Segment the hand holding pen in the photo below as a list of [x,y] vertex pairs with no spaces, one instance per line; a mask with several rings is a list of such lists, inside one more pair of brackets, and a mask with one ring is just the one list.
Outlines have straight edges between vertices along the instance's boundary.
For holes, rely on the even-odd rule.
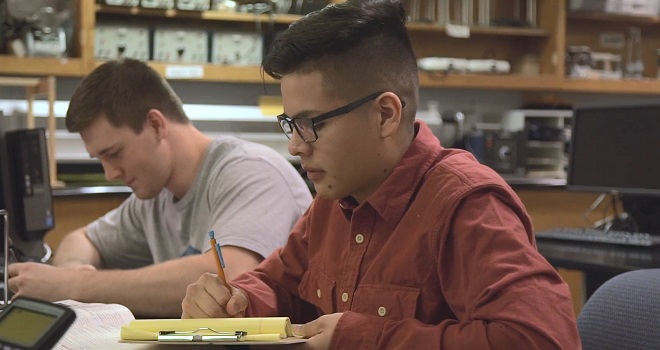
[[216,241],[214,237],[215,233],[212,229],[209,233],[211,247],[214,251],[214,255],[217,268],[218,276],[222,282],[225,286],[230,287],[227,283],[226,278],[224,273],[224,269],[225,265],[220,246]]

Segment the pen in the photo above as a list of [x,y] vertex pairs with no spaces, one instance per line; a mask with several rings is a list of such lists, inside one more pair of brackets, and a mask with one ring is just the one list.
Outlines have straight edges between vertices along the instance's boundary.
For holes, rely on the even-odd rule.
[[217,268],[218,276],[221,280],[225,286],[229,287],[228,286],[224,272],[224,268],[225,266],[221,251],[220,246],[216,241],[214,237],[215,233],[212,229],[209,233],[211,247],[215,253],[214,255]]

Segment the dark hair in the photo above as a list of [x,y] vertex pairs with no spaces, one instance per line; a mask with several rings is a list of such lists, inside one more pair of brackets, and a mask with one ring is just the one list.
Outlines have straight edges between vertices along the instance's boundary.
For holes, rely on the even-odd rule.
[[136,133],[141,134],[149,109],[157,109],[169,119],[178,123],[186,124],[190,122],[183,109],[181,101],[164,78],[157,72],[141,61],[130,59],[126,59],[118,61],[109,61],[96,68],[84,79],[71,98],[65,121],[67,129],[71,132],[80,132],[89,126],[93,121],[102,116],[106,117],[111,125],[117,127],[128,126]]
[[405,115],[413,120],[417,108],[419,83],[416,60],[406,28],[406,13],[400,0],[349,0],[342,3],[327,6],[323,9],[312,13],[294,23],[275,39],[262,65],[265,73],[277,79],[292,73],[318,71],[322,74],[324,87],[330,93],[348,100],[379,91],[392,91],[406,102]]

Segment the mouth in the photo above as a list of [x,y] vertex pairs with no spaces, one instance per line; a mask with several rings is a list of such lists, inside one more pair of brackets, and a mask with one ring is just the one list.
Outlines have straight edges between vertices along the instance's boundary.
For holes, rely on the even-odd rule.
[[319,169],[309,168],[310,169],[303,168],[306,172],[307,178],[312,181],[318,181],[323,177],[325,173],[324,171]]

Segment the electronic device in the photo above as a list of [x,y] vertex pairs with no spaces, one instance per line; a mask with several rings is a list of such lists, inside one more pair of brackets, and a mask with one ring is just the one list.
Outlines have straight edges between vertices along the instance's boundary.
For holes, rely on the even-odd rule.
[[[45,132],[43,128],[6,131],[0,141],[0,172],[2,179],[2,186],[0,192],[0,207],[8,211],[10,219],[10,234],[15,246],[21,249],[25,254],[32,256],[34,249],[30,247],[34,241],[43,250],[41,241],[47,232],[55,227],[54,220],[51,183],[49,179],[48,162],[48,155]],[[5,234],[3,227],[1,233]]]
[[638,105],[576,108],[573,115],[567,184],[567,188],[571,190],[599,192],[615,192],[625,195],[660,196],[660,163],[657,158],[658,138],[660,134],[660,104],[656,105]]
[[208,62],[209,43],[209,36],[207,31],[203,30],[175,28],[156,28],[154,32],[154,46],[153,59],[159,61],[183,63],[204,63]]
[[483,163],[500,173],[515,173],[521,175],[525,175],[526,159],[526,137],[524,132],[507,132],[499,130],[493,131],[487,129],[484,133]]
[[147,8],[172,9],[173,9],[175,4],[175,0],[141,0],[140,3],[142,7]]
[[202,11],[209,10],[211,4],[211,0],[177,0],[176,4],[176,8],[180,10],[197,11]]
[[51,349],[68,329],[76,319],[76,313],[66,306],[30,298],[20,297],[13,300],[0,314],[0,349],[17,350],[36,350]]
[[216,64],[231,65],[245,65],[258,66],[262,64],[263,50],[263,40],[260,34],[251,32],[225,31],[213,32],[212,42],[211,61]]
[[95,28],[95,46],[94,57],[98,59],[116,59],[129,58],[141,60],[147,60],[150,58],[149,51],[150,36],[149,28],[145,26],[102,23],[98,23]]
[[556,228],[537,232],[534,234],[538,239],[563,240],[596,243],[603,243],[630,246],[647,247],[660,246],[660,236],[647,233],[620,231],[612,230],[606,231],[594,228]]
[[[660,220],[657,207],[660,203],[660,164],[657,160],[656,151],[658,144],[657,137],[660,133],[660,105],[626,105],[576,108],[573,115],[567,182],[567,189],[572,190],[605,193],[610,193],[614,196],[612,207],[616,213],[612,219],[606,217],[604,224],[597,224],[598,228],[584,229],[556,229],[537,234],[537,238],[607,243],[638,246],[656,246],[660,240]],[[616,200],[619,196],[624,205],[625,213],[617,213]],[[600,198],[592,206],[592,211],[600,202]]]
[[25,43],[28,56],[63,57],[66,52],[66,37],[64,29],[60,25],[60,20],[55,10],[49,6],[42,6],[35,14],[30,17],[33,24],[31,29],[25,32]]

